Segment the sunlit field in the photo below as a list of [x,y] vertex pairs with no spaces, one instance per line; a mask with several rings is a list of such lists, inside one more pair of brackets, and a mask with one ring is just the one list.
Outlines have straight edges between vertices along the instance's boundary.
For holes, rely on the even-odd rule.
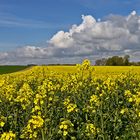
[[90,62],[86,59],[81,65],[79,64],[75,66],[35,66],[28,70],[18,72],[10,74],[0,75],[0,90],[1,88],[0,97],[0,140],[95,140],[140,140],[140,67],[131,66],[117,67],[90,66]]
[[[93,72],[96,74],[106,74],[104,75],[108,74],[106,75],[110,74],[113,75],[111,74],[115,75],[123,73],[127,73],[131,71],[131,72],[138,73],[140,74],[140,66],[90,66],[93,67]],[[60,73],[76,73],[77,71],[77,66],[47,66],[46,68],[51,71],[57,72]]]

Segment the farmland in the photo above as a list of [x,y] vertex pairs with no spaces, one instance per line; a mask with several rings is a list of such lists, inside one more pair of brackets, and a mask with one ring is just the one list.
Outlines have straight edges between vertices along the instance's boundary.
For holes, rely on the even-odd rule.
[[140,140],[140,72],[139,67],[129,66],[131,67],[98,67],[90,66],[89,60],[85,60],[81,65],[73,66],[36,66],[28,70],[10,74],[2,75],[0,77],[0,86],[1,90],[0,97],[0,140],[66,140],[117,140]]
[[[127,73],[131,71],[132,72],[140,74],[140,67],[138,66],[90,66],[94,68],[93,69],[94,74],[103,75],[101,74],[107,75],[105,74],[110,75],[117,75],[123,73]],[[77,72],[77,67],[75,66],[47,66],[47,69],[51,71],[53,71],[59,73],[73,73]]]
[[5,74],[15,72],[26,69],[27,68],[29,67],[27,66],[0,66],[0,74]]

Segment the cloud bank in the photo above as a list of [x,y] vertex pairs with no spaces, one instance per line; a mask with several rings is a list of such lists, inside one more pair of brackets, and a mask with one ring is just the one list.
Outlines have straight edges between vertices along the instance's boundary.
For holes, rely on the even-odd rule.
[[137,11],[132,11],[128,16],[114,15],[109,15],[100,20],[96,20],[93,16],[89,15],[82,15],[82,23],[79,25],[74,24],[69,30],[69,32],[59,31],[47,42],[45,47],[37,46],[27,46],[19,48],[13,51],[7,52],[0,52],[0,64],[24,64],[35,63],[39,64],[56,63],[77,63],[81,62],[85,58],[89,58],[93,63],[97,59],[105,57],[116,55],[124,55],[129,54],[132,60],[140,60],[140,16],[135,12]]

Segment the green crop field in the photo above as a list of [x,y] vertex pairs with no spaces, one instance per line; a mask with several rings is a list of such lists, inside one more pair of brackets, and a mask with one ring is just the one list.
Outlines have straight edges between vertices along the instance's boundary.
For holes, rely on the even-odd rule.
[[11,73],[23,70],[29,67],[30,66],[0,66],[0,74],[4,74]]

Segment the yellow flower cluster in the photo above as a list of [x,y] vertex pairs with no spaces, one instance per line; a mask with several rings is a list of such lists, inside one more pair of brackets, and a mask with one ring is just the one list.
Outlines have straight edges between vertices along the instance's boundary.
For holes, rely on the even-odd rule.
[[96,104],[94,105],[98,106],[100,105],[100,101],[97,95],[92,95],[90,98],[90,103],[92,104]]
[[82,64],[77,64],[77,66],[36,66],[26,71],[10,74],[0,75],[0,89],[1,87],[0,96],[0,140],[35,140],[70,139],[74,140],[79,139],[85,140],[90,139],[127,139],[140,139],[140,97],[140,77],[139,73],[135,73],[140,69],[136,68],[132,72],[130,67],[96,67],[90,66],[90,61],[86,59]]
[[82,64],[83,69],[88,70],[90,67],[90,61],[87,59],[85,59]]
[[78,110],[77,105],[72,103],[70,103],[70,99],[68,97],[66,100],[65,98],[64,105],[67,109],[67,111],[68,113],[73,112],[77,112]]
[[18,92],[18,95],[16,99],[15,98],[15,102],[20,102],[22,106],[22,107],[24,110],[29,106],[31,102],[30,103],[30,99],[33,95],[33,92],[31,88],[28,83],[24,83],[23,85]]
[[78,111],[77,106],[78,105],[70,103],[69,105],[68,103],[67,110],[68,113],[75,111],[77,112]]
[[0,116],[0,127],[4,127],[5,123],[5,117],[4,116]]
[[120,113],[123,114],[128,112],[128,108],[123,108],[125,109],[121,109]]
[[32,116],[32,119],[29,120],[27,126],[23,129],[22,136],[21,134],[20,138],[28,139],[32,139],[37,138],[38,132],[39,129],[43,127],[44,121],[40,116]]
[[74,126],[70,120],[65,120],[61,122],[59,126],[59,130],[60,128],[59,133],[63,135],[64,137],[68,135],[68,133],[69,133],[73,132],[73,128]]
[[96,135],[97,130],[96,129],[95,125],[91,123],[87,123],[86,126],[86,127],[85,131],[87,136],[94,135]]
[[16,136],[12,131],[8,131],[10,132],[5,132],[1,135],[0,140],[13,140],[17,137]]

